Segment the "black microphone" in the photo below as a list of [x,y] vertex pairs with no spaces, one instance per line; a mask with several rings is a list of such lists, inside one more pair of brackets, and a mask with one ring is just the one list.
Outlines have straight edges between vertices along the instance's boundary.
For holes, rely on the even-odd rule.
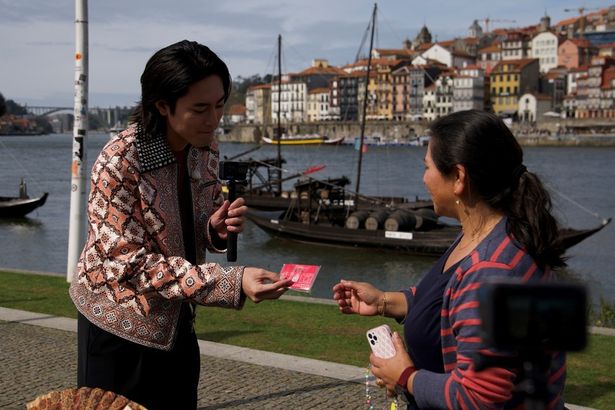
[[[233,262],[237,260],[237,233],[233,232],[227,232],[227,261],[231,261]],[[232,179],[228,181],[228,199],[231,204],[236,198],[236,181]]]
[[[248,167],[248,163],[235,161],[220,161],[219,176],[221,180],[227,181],[228,191],[228,199],[231,204],[236,198],[236,194],[237,184],[241,184],[245,183]],[[227,261],[233,262],[237,260],[237,233],[232,232],[228,232],[227,237]]]

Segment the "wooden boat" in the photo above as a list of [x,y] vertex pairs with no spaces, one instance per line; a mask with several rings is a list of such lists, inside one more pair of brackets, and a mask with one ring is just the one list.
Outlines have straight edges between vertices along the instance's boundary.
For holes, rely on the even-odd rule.
[[[272,236],[320,245],[338,246],[356,248],[370,248],[387,250],[410,254],[438,256],[444,253],[460,233],[460,227],[440,223],[428,230],[400,231],[388,231],[384,229],[371,230],[365,229],[354,229],[330,223],[308,223],[304,221],[290,219],[285,212],[269,212],[248,210],[247,218]],[[612,219],[609,218],[596,227],[582,230],[567,228],[561,230],[561,237],[565,247],[570,248],[599,231],[609,224]]]
[[[326,136],[322,136],[318,134],[311,134],[307,135],[303,135],[287,136],[283,135],[280,139],[279,144],[284,145],[316,145],[320,144],[335,145],[340,144],[344,141],[344,137],[333,138],[331,139]],[[273,139],[266,137],[262,137],[262,141],[267,144],[277,145],[279,140]]]
[[35,209],[45,204],[48,194],[49,193],[45,193],[39,197],[31,198],[28,196],[25,182],[22,180],[20,184],[20,195],[17,197],[0,197],[0,217],[5,218],[21,218]]
[[[279,190],[278,181],[279,175],[275,172],[278,162],[285,162],[275,158],[256,160],[251,158],[242,161],[248,163],[248,170],[246,183],[237,187],[238,195],[244,198],[248,207],[252,209],[268,211],[279,211],[286,210],[301,197],[312,197],[312,208],[318,207],[318,202],[325,198],[335,198],[337,206],[345,211],[347,207],[353,208],[356,202],[362,208],[379,205],[401,205],[411,208],[433,208],[432,200],[423,200],[416,198],[412,201],[405,197],[385,196],[357,196],[347,191],[346,186],[350,184],[350,180],[344,175],[337,178],[318,179],[310,175],[324,168],[324,165],[311,166],[302,171],[292,172],[288,175],[281,178],[282,182],[297,179],[291,190]],[[232,158],[242,157],[242,153]],[[311,194],[316,193],[316,198]]]

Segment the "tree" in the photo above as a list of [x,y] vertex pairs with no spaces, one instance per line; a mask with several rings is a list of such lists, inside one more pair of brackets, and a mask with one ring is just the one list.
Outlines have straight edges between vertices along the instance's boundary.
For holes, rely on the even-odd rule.
[[48,134],[53,133],[53,127],[45,117],[37,117],[33,119],[36,127],[36,130],[44,134]]
[[241,76],[236,77],[233,81],[231,93],[228,100],[226,104],[227,108],[234,104],[240,104],[244,105],[245,101],[246,93],[248,88],[254,85],[271,83],[272,78],[269,74],[263,77],[257,74],[245,78]]
[[6,113],[16,115],[25,115],[27,114],[27,110],[23,107],[14,101],[10,99],[6,101]]
[[6,112],[6,103],[4,98],[1,92],[0,94],[0,117],[4,115]]

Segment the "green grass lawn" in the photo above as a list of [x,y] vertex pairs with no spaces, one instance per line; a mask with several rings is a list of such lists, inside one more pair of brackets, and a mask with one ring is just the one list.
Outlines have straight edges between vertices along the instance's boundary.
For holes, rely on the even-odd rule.
[[[369,349],[365,337],[365,331],[385,322],[397,330],[402,330],[393,320],[380,318],[365,318],[340,314],[336,306],[280,300],[264,302],[256,305],[248,301],[242,311],[214,308],[197,308],[196,332],[200,339],[256,349],[289,354],[364,367],[368,362]],[[567,385],[564,398],[567,402],[600,409],[615,408],[615,337],[591,335],[587,350],[569,355]],[[62,277],[41,276],[0,271],[0,306],[67,317],[76,318],[77,312],[67,294],[68,285]]]

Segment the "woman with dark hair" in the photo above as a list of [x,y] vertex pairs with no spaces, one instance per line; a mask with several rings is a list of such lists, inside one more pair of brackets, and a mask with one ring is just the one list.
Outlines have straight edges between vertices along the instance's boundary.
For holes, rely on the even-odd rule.
[[[435,121],[430,127],[431,137],[425,159],[424,182],[432,197],[437,215],[458,219],[462,227],[462,233],[417,286],[400,292],[383,292],[369,284],[343,280],[333,288],[334,296],[342,313],[372,316],[380,314],[403,321],[406,348],[396,332],[393,339],[397,352],[392,359],[384,359],[371,355],[370,360],[378,385],[409,400],[411,408],[515,408],[523,404],[523,394],[518,390],[520,368],[493,367],[480,371],[475,370],[473,360],[477,353],[498,357],[504,353],[488,349],[481,340],[478,289],[485,281],[497,278],[518,278],[524,281],[551,279],[551,269],[564,266],[563,249],[558,240],[558,225],[551,213],[550,197],[537,176],[525,168],[522,149],[506,125],[495,115],[481,111],[471,110],[451,114]],[[563,408],[562,394],[565,380],[565,358],[563,353],[552,354],[547,378],[550,388],[547,408]]]
[[241,309],[247,296],[256,303],[281,296],[292,282],[280,279],[277,274],[257,268],[206,263],[205,252],[225,252],[228,232],[242,232],[247,207],[241,198],[231,203],[223,199],[218,174],[219,153],[215,135],[230,89],[230,76],[226,64],[207,47],[195,42],[182,41],[160,50],[150,58],[141,77],[142,99],[132,118],[133,124],[104,147],[93,166],[88,211],[88,236],[70,288],[70,295],[78,310],[78,385],[113,391],[152,409],[175,409],[196,408],[200,365],[200,356],[194,326],[195,304]]

